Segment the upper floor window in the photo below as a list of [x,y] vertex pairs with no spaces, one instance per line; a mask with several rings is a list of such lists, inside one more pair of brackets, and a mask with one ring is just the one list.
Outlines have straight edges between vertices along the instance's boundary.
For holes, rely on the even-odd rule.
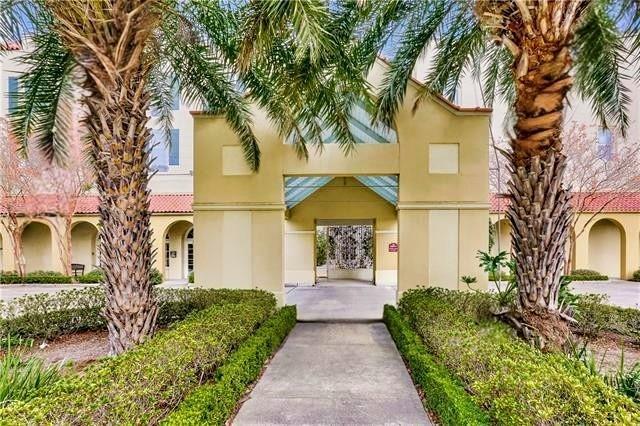
[[169,166],[180,166],[180,150],[179,129],[171,129],[170,135],[170,139],[167,141],[163,131],[159,129],[154,129],[152,132],[152,138],[150,150],[152,160],[151,167],[152,171],[165,172],[169,171]]
[[15,111],[18,105],[19,80],[17,76],[8,76],[8,91],[7,89],[8,96],[8,112],[11,113]]

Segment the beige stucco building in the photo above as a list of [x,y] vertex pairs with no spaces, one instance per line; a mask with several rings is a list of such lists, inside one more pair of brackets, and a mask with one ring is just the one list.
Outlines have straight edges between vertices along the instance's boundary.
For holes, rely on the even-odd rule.
[[[478,276],[480,288],[487,285],[475,259],[476,251],[488,245],[487,222],[489,217],[488,188],[488,152],[489,110],[476,108],[462,109],[436,97],[426,101],[413,113],[412,109],[418,83],[412,82],[397,116],[395,129],[380,129],[376,135],[370,126],[363,129],[361,142],[351,155],[346,156],[336,144],[327,144],[323,152],[311,152],[308,161],[298,158],[294,149],[275,129],[262,110],[254,109],[254,130],[262,149],[262,165],[258,173],[252,173],[244,163],[237,139],[223,118],[194,113],[194,187],[195,267],[196,284],[206,286],[269,289],[283,301],[284,282],[315,282],[314,246],[316,225],[336,223],[373,223],[375,227],[375,281],[397,285],[398,293],[419,286],[434,285],[458,289],[460,275]],[[307,178],[314,190],[303,199],[288,200],[295,181]],[[385,182],[388,190],[397,181],[396,196],[385,198],[376,191],[376,182]],[[378,61],[369,78],[374,88],[379,83],[385,64]],[[354,127],[369,125],[363,117]],[[396,253],[389,249],[392,242],[400,247]]]

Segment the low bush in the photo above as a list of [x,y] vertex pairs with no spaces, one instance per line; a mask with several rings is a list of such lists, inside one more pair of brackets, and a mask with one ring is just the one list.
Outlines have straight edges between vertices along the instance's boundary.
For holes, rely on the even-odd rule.
[[0,407],[8,404],[14,401],[27,401],[39,389],[51,385],[60,379],[60,365],[46,366],[43,360],[36,358],[29,358],[24,360],[14,353],[10,351],[0,358]]
[[515,337],[512,330],[504,324],[488,319],[479,319],[470,313],[478,312],[477,308],[463,310],[450,300],[469,299],[464,293],[435,288],[406,291],[400,302],[400,310],[421,337],[428,349],[465,383],[477,404],[487,409],[493,423],[513,425],[548,424],[638,424],[640,420],[640,407],[608,385],[600,377],[591,374],[582,364],[562,354],[555,353],[545,354]]
[[190,272],[188,276],[188,283],[189,283],[193,284],[194,282],[194,272]]
[[636,282],[640,282],[640,269],[635,271],[634,271],[630,280]]
[[236,348],[252,334],[275,310],[275,297],[263,300],[254,300],[242,303],[217,305],[195,313],[139,346],[119,356],[105,359],[87,368],[82,375],[73,375],[43,389],[32,399],[26,402],[15,402],[0,410],[0,417],[4,425],[43,424],[155,424],[173,410],[191,390],[210,378]]
[[572,281],[605,281],[609,280],[609,277],[598,272],[593,270],[585,269],[578,269],[572,271],[569,277]]
[[22,277],[17,272],[2,272],[0,275],[0,283],[3,284],[67,284],[72,282],[72,277],[63,274],[59,272],[51,271],[33,271]]
[[75,277],[75,280],[79,283],[101,283],[103,280],[103,270],[97,268],[86,274]]
[[[51,294],[44,293],[21,297],[8,302],[0,301],[0,340],[9,336],[20,338],[39,338],[50,339],[60,335],[82,331],[106,329],[106,322],[102,314],[105,304],[104,290],[100,287],[88,287],[90,288],[66,290]],[[236,303],[248,300],[262,300],[272,298],[271,294],[263,291],[251,290],[207,289],[172,289],[156,288],[155,292],[160,308],[157,321],[159,325],[167,325],[184,318],[191,312],[203,309],[215,304],[226,303]]]
[[152,285],[158,285],[163,283],[164,279],[163,275],[158,269],[154,268],[152,268],[150,272],[150,280]]
[[436,414],[441,425],[490,425],[489,416],[475,403],[470,395],[466,392],[462,383],[447,370],[444,366],[428,353],[421,339],[410,327],[394,307],[385,304],[384,311],[384,321],[399,350],[409,367],[414,382],[424,390],[424,402],[428,409]]
[[604,331],[615,333],[632,338],[640,343],[640,310],[632,308],[625,308],[609,305],[605,303],[606,297],[601,295],[589,294],[578,296],[574,316],[577,321],[576,331],[588,338],[594,338]]
[[196,388],[161,424],[166,425],[194,425],[209,424],[224,425],[246,391],[248,386],[258,378],[266,361],[278,348],[296,323],[296,306],[288,306],[281,309],[263,324],[254,335],[242,344],[216,372],[213,381]]

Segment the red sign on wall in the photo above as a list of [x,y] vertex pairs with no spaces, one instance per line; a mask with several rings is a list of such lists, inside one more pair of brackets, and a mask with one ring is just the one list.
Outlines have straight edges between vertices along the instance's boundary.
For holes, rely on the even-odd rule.
[[391,252],[398,252],[398,244],[396,243],[390,243],[388,246],[388,251]]

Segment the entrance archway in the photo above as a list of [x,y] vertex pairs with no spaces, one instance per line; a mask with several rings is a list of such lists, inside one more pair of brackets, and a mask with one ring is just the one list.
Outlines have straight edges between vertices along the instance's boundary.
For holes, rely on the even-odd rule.
[[165,231],[163,241],[164,240],[162,257],[163,259],[163,274],[166,280],[177,280],[186,279],[191,271],[193,271],[193,255],[194,251],[193,238],[193,224],[187,220],[179,220],[169,225]]
[[97,244],[98,229],[92,224],[88,222],[82,221],[74,224],[71,233],[72,263],[84,265],[84,269],[85,273],[89,272],[97,267],[98,267]]
[[50,228],[46,223],[33,221],[24,226],[21,236],[23,250],[23,254],[25,266],[25,273],[41,270],[53,270],[52,247],[52,233]]
[[588,248],[589,254],[589,268],[611,277],[619,278],[624,276],[625,267],[624,262],[625,257],[624,253],[625,241],[624,230],[620,224],[610,219],[601,219],[592,226],[589,232]]

